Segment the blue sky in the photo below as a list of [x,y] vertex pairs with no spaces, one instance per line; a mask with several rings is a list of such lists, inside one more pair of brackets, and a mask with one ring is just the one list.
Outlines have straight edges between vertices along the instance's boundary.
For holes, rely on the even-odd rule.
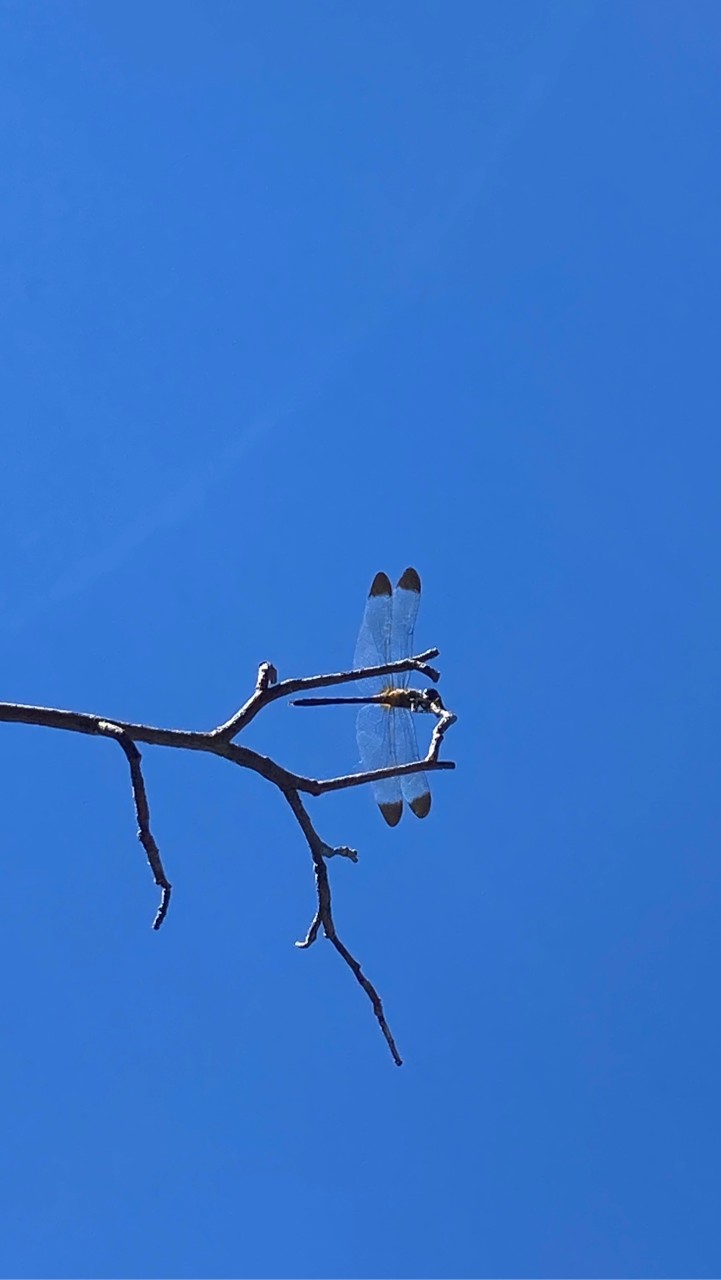
[[[362,993],[326,942],[297,952],[315,904],[309,856],[285,803],[263,780],[193,754],[144,751],[154,828],[176,894],[164,928],[151,932],[156,893],[136,839],[124,761],[111,743],[3,725],[2,1054],[0,1061],[0,1274],[25,1277],[718,1276],[721,864],[719,386],[721,15],[713,3],[359,3],[7,3],[0,6],[0,339],[3,399],[0,614],[4,698],[200,730],[226,719],[248,694],[262,658],[293,676],[347,664],[373,573],[418,566],[425,587],[417,642],[442,648],[443,695],[460,716],[447,745],[459,768],[435,778],[432,816],[385,829],[365,791],[329,796],[311,805],[322,836],[360,849],[359,865],[331,864],[338,928],[380,989],[406,1065],[394,1068]],[[277,704],[248,728],[247,744],[319,776],[353,770],[357,760],[351,711],[302,712]]]

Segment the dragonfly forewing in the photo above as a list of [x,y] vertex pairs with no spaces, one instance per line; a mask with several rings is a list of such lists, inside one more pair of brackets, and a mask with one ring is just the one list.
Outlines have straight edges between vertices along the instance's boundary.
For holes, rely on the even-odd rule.
[[[367,600],[363,620],[356,645],[354,659],[354,668],[358,669],[386,664],[391,661],[392,607],[393,599],[391,583],[385,573],[379,572],[374,578]],[[361,693],[372,695],[378,692],[389,683],[388,677],[376,677],[357,682]]]
[[[392,609],[390,651],[390,661],[397,661],[412,656],[415,624],[419,608],[421,587],[419,575],[415,569],[408,567],[399,580],[392,598]],[[409,684],[410,672],[394,677],[394,683],[404,686]]]

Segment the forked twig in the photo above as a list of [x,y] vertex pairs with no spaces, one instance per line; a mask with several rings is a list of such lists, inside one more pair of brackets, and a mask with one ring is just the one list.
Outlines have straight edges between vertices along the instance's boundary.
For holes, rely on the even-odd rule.
[[331,891],[325,859],[333,854],[343,853],[347,856],[354,851],[330,849],[319,837],[297,791],[288,790],[284,794],[307,840],[313,861],[318,901],[317,909],[305,939],[295,945],[303,949],[310,947],[317,938],[321,925],[325,935],[342,957],[371,1001],[374,1013],[396,1065],[401,1067],[402,1061],[385,1016],[381,999],[376,989],[363,972],[361,965],[338,937],[332,915]]
[[226,722],[213,731],[216,736],[232,740],[266,706],[279,699],[315,689],[335,686],[379,676],[415,672],[437,683],[440,678],[438,671],[428,665],[429,660],[438,656],[440,650],[431,648],[418,655],[376,666],[356,669],[338,673],[288,679],[278,683],[276,667],[266,661],[260,665],[255,690],[246,703]]

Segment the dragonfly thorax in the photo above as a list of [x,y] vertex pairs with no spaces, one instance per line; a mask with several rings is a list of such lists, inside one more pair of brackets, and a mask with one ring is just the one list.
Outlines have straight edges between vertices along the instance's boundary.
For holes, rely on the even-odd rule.
[[431,712],[437,714],[443,707],[439,692],[433,688],[421,690],[389,686],[378,695],[383,705],[389,709],[403,709],[415,712]]

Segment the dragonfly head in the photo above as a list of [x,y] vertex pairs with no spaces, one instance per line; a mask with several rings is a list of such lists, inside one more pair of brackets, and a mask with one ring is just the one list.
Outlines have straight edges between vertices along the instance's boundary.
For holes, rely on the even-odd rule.
[[429,688],[421,691],[414,691],[416,703],[414,710],[422,712],[426,712],[438,714],[444,710],[443,703],[439,691],[434,688]]

